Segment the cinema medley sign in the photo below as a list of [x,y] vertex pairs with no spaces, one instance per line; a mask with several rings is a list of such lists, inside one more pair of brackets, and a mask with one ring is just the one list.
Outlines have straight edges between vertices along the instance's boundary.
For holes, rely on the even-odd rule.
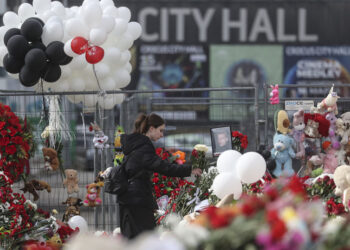
[[350,20],[350,6],[344,3],[318,2],[317,4],[308,2],[291,2],[283,3],[274,1],[270,2],[235,2],[205,1],[191,2],[158,1],[154,2],[148,1],[140,1],[136,4],[132,1],[118,1],[118,5],[123,4],[129,7],[133,14],[133,19],[141,23],[143,27],[143,33],[140,42],[147,43],[162,42],[167,43],[171,42],[178,43],[266,43],[313,44],[345,44],[350,41],[346,25]]

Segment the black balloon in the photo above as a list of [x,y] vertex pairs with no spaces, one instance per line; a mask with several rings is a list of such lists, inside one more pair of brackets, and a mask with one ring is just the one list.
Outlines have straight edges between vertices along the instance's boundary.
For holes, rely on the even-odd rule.
[[28,51],[25,57],[25,65],[29,68],[34,71],[38,71],[38,72],[45,68],[45,67],[47,64],[47,58],[45,53],[43,50],[36,48],[35,48]]
[[19,59],[23,59],[25,55],[28,51],[30,48],[30,46],[28,42],[23,35],[14,35],[8,40],[7,47],[9,54]]
[[27,19],[26,18],[26,22],[28,20],[35,20],[39,22],[42,26],[42,27],[46,24],[39,18],[35,17],[31,17]]
[[21,33],[27,40],[32,41],[38,40],[40,39],[43,32],[43,26],[38,20],[32,19],[27,19],[21,26]]
[[17,35],[21,35],[21,31],[17,28],[12,28],[10,29],[5,33],[4,38],[4,43],[6,47],[8,42],[8,41],[12,36]]
[[72,60],[73,58],[66,55],[66,57],[58,63],[60,64],[58,65],[65,65],[69,64]]
[[50,64],[47,65],[42,72],[41,76],[45,81],[50,82],[54,82],[58,80],[60,78],[61,74],[61,69],[59,65],[50,63]]
[[21,69],[24,64],[24,61],[19,59],[13,58],[15,57],[8,55],[10,54],[6,54],[3,59],[3,63],[4,67],[7,72],[15,74],[15,73],[19,73]]
[[46,50],[46,46],[40,41],[33,41],[30,45],[31,49],[36,48],[40,49],[44,51]]
[[21,70],[20,69],[19,78],[20,81],[24,86],[29,87],[33,86],[39,81],[40,77],[40,72],[34,71],[27,67],[28,66],[23,66]]
[[45,52],[47,56],[50,61],[51,62],[55,64],[59,64],[59,62],[64,60],[66,58],[66,54],[64,52],[64,45],[63,43],[58,41],[54,41],[49,44],[46,49]]

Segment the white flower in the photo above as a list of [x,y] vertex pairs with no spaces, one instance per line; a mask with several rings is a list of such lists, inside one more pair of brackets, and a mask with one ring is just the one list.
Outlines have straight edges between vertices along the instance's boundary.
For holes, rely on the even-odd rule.
[[192,248],[192,247],[196,247],[198,245],[209,236],[209,232],[204,228],[193,224],[189,224],[181,223],[175,228],[174,233],[185,245]]
[[30,200],[26,200],[24,204],[27,205],[31,206],[34,211],[38,210],[37,209],[37,205]]
[[206,145],[202,144],[198,144],[194,146],[194,149],[198,151],[201,151],[205,153],[208,151],[208,147]]

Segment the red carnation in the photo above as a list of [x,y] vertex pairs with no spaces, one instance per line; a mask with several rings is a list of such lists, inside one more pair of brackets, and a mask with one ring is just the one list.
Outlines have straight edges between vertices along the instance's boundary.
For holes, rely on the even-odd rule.
[[17,150],[15,146],[13,145],[9,145],[5,148],[5,152],[10,155],[11,155],[15,154]]
[[160,156],[163,150],[162,148],[156,148],[156,153],[159,157]]
[[12,127],[7,128],[10,130],[10,134],[9,132],[10,136],[13,136],[19,131],[13,127]]
[[22,144],[23,140],[22,137],[18,136],[16,136],[12,138],[11,141],[12,143],[17,144]]
[[6,129],[2,129],[4,130],[1,130],[0,134],[3,136],[6,136],[8,133]]
[[0,129],[1,131],[4,127],[6,123],[4,122],[0,122]]

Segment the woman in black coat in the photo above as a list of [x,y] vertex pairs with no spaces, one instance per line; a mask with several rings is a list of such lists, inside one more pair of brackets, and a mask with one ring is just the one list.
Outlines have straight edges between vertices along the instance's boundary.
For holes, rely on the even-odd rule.
[[192,169],[191,165],[182,165],[172,164],[167,161],[161,159],[156,153],[152,141],[156,141],[162,137],[165,127],[165,121],[159,116],[153,113],[149,115],[141,114],[135,122],[134,134],[121,135],[121,142],[124,155],[129,158],[126,164],[126,171],[129,181],[128,190],[118,197],[119,208],[120,212],[120,226],[122,235],[130,239],[145,231],[154,229],[156,227],[154,213],[158,207],[155,199],[152,193],[152,186],[151,177],[154,171],[170,177],[184,177],[192,175],[190,174],[201,175],[201,169]]

